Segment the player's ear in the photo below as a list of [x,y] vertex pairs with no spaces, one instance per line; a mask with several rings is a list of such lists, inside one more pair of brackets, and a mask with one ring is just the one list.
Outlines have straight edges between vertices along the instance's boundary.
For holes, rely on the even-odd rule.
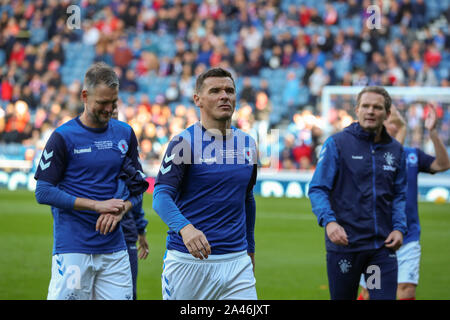
[[201,108],[200,100],[200,96],[198,94],[194,93],[193,98],[193,100],[196,106],[199,106],[197,107]]
[[85,89],[83,89],[81,93],[81,100],[84,102],[82,103],[87,103],[88,93],[89,92]]
[[391,114],[391,110],[390,110],[386,112],[386,115],[385,120],[389,119],[389,118]]

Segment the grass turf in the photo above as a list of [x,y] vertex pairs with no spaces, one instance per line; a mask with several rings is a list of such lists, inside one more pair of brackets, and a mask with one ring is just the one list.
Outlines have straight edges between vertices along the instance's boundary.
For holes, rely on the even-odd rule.
[[[256,197],[257,209],[256,232],[256,273],[258,297],[264,300],[280,300],[329,299],[326,271],[323,229],[318,226],[307,199],[271,198]],[[52,232],[53,223],[49,206],[36,204],[33,192],[23,191],[7,191],[3,189],[0,193],[0,287],[0,299],[6,300],[27,299],[46,299],[51,270]],[[450,260],[447,249],[450,245],[450,204],[420,203],[419,207],[422,229],[422,255],[420,273],[420,282],[417,292],[417,299],[450,299],[450,275],[448,271]],[[161,287],[160,280],[167,228],[151,208],[151,195],[145,194],[144,207],[149,222],[148,235],[150,254],[147,260],[139,260],[138,299],[161,300]]]

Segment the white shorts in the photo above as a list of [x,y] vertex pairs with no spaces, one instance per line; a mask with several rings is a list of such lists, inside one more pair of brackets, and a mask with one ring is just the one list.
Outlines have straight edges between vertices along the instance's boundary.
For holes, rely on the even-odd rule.
[[164,300],[257,300],[256,288],[255,285],[256,281],[253,272],[253,265],[246,251],[220,255],[209,255],[207,259],[201,260],[189,254],[173,250],[167,250],[165,255],[162,276],[162,294]]
[[133,296],[132,278],[127,249],[113,253],[107,254],[89,254],[73,253],[57,254],[52,256],[52,273],[48,293],[47,300],[130,300]]
[[[398,264],[398,283],[411,283],[417,285],[419,281],[419,271],[421,252],[421,247],[419,241],[412,241],[400,247],[400,249],[396,252]],[[364,288],[367,288],[364,280],[364,275],[361,275],[360,285]]]

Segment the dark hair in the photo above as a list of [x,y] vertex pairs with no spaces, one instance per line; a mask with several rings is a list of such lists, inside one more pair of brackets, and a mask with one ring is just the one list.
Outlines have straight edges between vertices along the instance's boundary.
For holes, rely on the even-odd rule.
[[101,84],[105,84],[108,88],[119,88],[119,80],[117,75],[114,70],[110,66],[103,62],[99,62],[92,65],[88,70],[85,75],[84,84],[83,89],[89,91],[97,86]]
[[206,71],[199,75],[196,81],[195,91],[196,93],[200,92],[202,86],[206,78],[213,77],[227,77],[231,79],[235,87],[235,83],[231,73],[224,69],[220,68],[213,68]]
[[357,105],[358,107],[361,99],[361,98],[364,93],[370,92],[382,95],[384,98],[384,105],[386,112],[390,112],[391,104],[392,104],[392,100],[388,92],[383,87],[379,86],[369,86],[367,87],[366,87],[358,94],[357,99]]

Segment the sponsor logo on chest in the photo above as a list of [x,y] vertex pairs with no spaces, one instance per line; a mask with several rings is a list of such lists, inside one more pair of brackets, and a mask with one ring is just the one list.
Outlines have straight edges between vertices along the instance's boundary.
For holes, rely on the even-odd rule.
[[90,147],[88,148],[84,148],[74,149],[74,154],[77,154],[88,153],[92,152],[92,148]]
[[[101,141],[95,141],[93,142],[94,146],[84,147],[76,147],[73,149],[73,153],[76,154],[90,153],[96,150],[102,151],[105,150],[113,149],[114,145],[114,142],[110,140],[103,140]],[[124,155],[127,153],[129,147],[126,141],[122,139],[117,144],[117,149],[122,153],[120,154]]]

